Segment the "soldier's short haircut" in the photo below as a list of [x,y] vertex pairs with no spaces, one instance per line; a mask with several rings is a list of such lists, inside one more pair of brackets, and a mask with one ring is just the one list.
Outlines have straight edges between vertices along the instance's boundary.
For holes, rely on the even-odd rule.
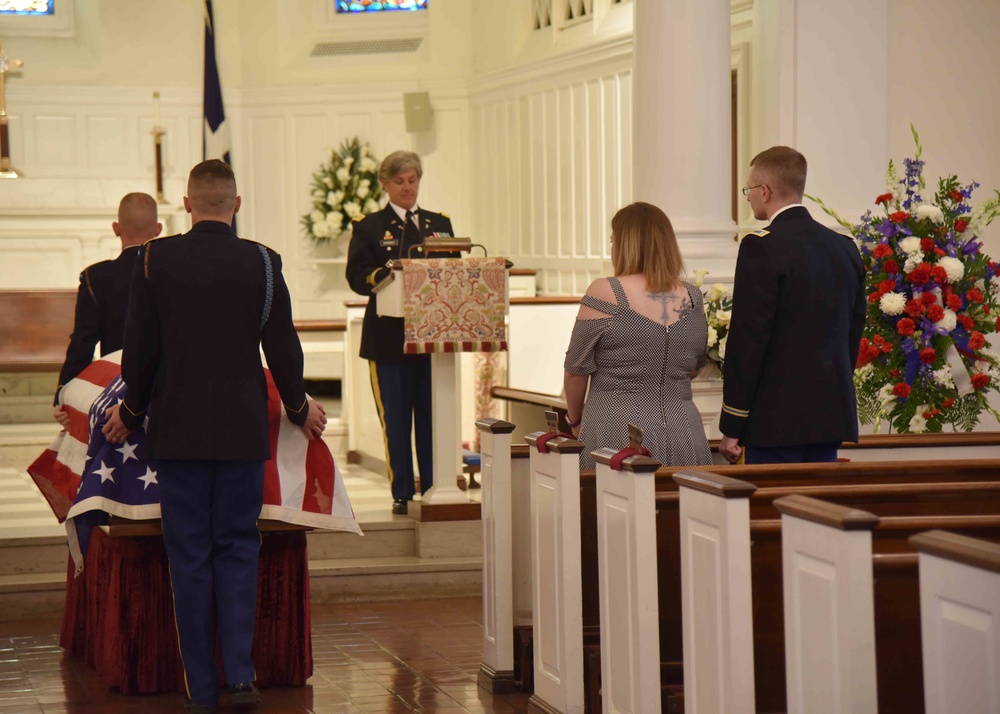
[[399,150],[391,153],[383,159],[379,171],[379,179],[384,182],[388,182],[395,177],[411,170],[416,170],[418,178],[422,178],[422,164],[419,155],[409,151]]
[[158,217],[158,210],[156,200],[147,194],[139,192],[134,192],[126,195],[121,199],[118,209],[118,222],[124,232],[129,233],[155,231]]
[[211,159],[198,164],[190,171],[188,185],[188,197],[193,207],[200,212],[212,213],[228,209],[237,196],[237,190],[235,176],[231,167],[223,161],[216,159]]
[[774,193],[782,197],[794,197],[801,200],[805,190],[807,171],[807,162],[805,157],[795,149],[785,146],[775,146],[761,152],[754,157],[750,164],[755,170],[758,179],[767,184]]

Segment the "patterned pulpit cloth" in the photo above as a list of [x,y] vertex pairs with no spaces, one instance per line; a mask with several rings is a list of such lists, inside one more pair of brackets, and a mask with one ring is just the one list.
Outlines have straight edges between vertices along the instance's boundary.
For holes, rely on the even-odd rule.
[[[119,401],[126,389],[120,375],[120,350],[96,360],[60,391],[60,400],[70,414],[69,430],[63,431],[27,470],[61,522],[65,521],[70,551],[77,575],[81,574],[92,527],[107,524],[109,515],[136,520],[160,518],[157,476],[153,463],[143,459],[144,428],[134,430],[120,447],[107,442],[101,430],[107,420],[105,410]],[[325,529],[350,531],[361,534],[340,472],[327,445],[321,440],[309,440],[301,429],[288,421],[269,370],[265,370],[268,388],[271,459],[265,463],[264,503],[260,518]]]
[[404,354],[416,354],[442,352],[494,352],[507,350],[505,311],[507,287],[506,259],[472,257],[468,258],[437,258],[402,261],[404,334]]

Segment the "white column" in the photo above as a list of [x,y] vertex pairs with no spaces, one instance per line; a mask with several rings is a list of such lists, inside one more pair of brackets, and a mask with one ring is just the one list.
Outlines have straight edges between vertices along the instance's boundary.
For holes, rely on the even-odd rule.
[[432,379],[432,410],[434,485],[421,498],[422,504],[445,504],[468,503],[469,496],[458,488],[456,479],[461,470],[461,460],[459,386],[459,362],[457,353],[435,353],[431,355]]
[[483,660],[478,677],[479,686],[494,694],[512,693],[515,689],[513,666],[513,630],[511,498],[511,434],[516,427],[511,423],[494,419],[485,419],[475,422],[480,434],[483,558],[482,562],[483,620]]
[[633,162],[633,197],[662,207],[674,226],[688,270],[708,269],[716,281],[731,277],[736,253],[735,228],[731,211],[732,187],[731,162],[731,53],[729,0],[638,0],[634,1]]

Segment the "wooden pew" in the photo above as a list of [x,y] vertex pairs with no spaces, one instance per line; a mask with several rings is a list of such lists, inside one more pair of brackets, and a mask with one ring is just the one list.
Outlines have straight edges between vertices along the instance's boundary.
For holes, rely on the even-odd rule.
[[76,290],[0,290],[0,373],[25,372],[58,372],[63,363],[73,327],[76,295]]

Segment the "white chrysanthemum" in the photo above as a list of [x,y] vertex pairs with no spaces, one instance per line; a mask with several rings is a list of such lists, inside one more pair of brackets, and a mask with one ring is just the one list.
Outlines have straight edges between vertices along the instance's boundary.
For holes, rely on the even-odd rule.
[[880,390],[878,396],[882,408],[885,409],[894,402],[897,398],[893,391],[893,385],[886,383]]
[[335,209],[339,207],[344,198],[344,191],[332,191],[327,193],[326,202],[330,207]]
[[954,330],[957,324],[957,316],[955,312],[945,307],[944,311],[944,315],[941,320],[934,324],[936,327],[945,329],[949,333]]
[[718,338],[718,334],[715,328],[711,326],[708,326],[707,339],[707,348],[710,348],[716,344]]
[[722,339],[719,344],[719,358],[723,360],[725,359],[726,347],[728,339],[728,335]]
[[326,238],[332,235],[329,225],[325,220],[321,220],[314,223],[312,227],[313,235],[317,238]]
[[369,173],[376,171],[378,167],[377,163],[372,159],[366,156],[360,161],[359,165],[359,169],[364,172]]
[[920,239],[914,236],[909,236],[902,239],[897,243],[900,250],[908,254],[915,254],[921,252],[921,243]]
[[884,314],[889,315],[898,315],[903,313],[906,302],[906,298],[904,294],[893,292],[883,294],[880,300],[880,307]]
[[956,258],[948,256],[943,256],[936,263],[946,271],[949,282],[955,282],[959,280],[963,277],[965,270],[963,262]]
[[908,274],[917,268],[922,262],[922,256],[919,254],[911,254],[906,260],[903,267],[903,273]]
[[350,175],[348,168],[342,166],[336,170],[335,174],[338,180],[342,183],[346,182],[349,179]]
[[932,377],[934,382],[941,387],[946,388],[954,388],[954,381],[952,371],[948,365],[944,365],[943,367],[932,372]]
[[726,285],[721,283],[716,283],[711,288],[708,297],[708,301],[718,301],[728,293],[728,289]]
[[345,157],[344,156],[343,163],[345,166],[350,167],[354,162],[354,158],[349,155]]
[[929,219],[933,222],[940,225],[945,222],[944,215],[940,208],[932,204],[921,204],[915,209],[915,214],[918,219]]
[[339,233],[343,226],[343,217],[339,211],[333,211],[327,214],[326,221],[328,227],[331,235]]
[[370,187],[371,183],[371,179],[364,178],[360,180],[360,184],[358,185],[365,187]]
[[379,210],[378,203],[373,199],[368,199],[364,206],[364,211],[369,214],[375,212]]
[[872,375],[874,371],[874,364],[869,363],[855,370],[854,377],[856,384],[860,384],[866,382]]
[[333,188],[334,184],[334,183],[331,177],[327,176],[322,180],[327,188]]
[[369,188],[366,186],[359,186],[356,192],[357,197],[361,199],[365,199],[369,193]]
[[344,204],[343,209],[351,219],[361,214],[361,208],[359,204],[353,201]]
[[923,415],[923,411],[927,409],[927,405],[922,405],[911,419],[909,425],[909,431],[913,433],[920,433],[926,431],[927,421]]
[[320,189],[316,189],[312,191],[311,195],[314,200],[325,200],[327,192]]
[[316,223],[324,221],[324,212],[317,210],[311,212],[309,217],[312,223]]
[[731,319],[731,310],[717,310],[715,313],[715,317],[718,324],[722,326],[729,326]]

